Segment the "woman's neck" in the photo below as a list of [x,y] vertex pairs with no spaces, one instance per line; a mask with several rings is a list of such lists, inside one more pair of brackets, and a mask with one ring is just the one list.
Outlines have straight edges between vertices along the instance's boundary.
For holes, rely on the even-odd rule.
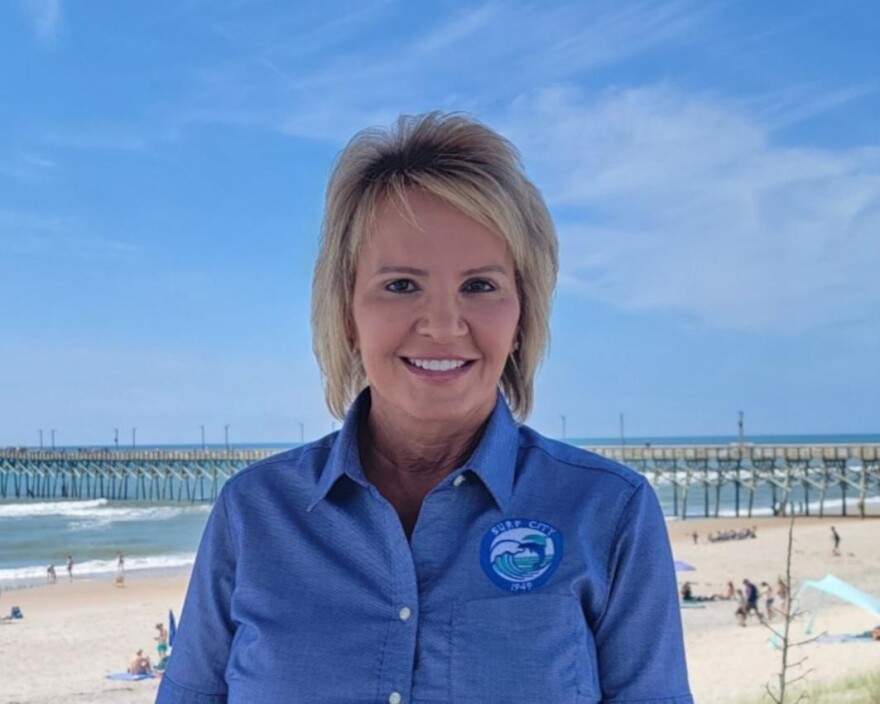
[[425,496],[447,476],[470,456],[478,442],[489,414],[483,413],[455,424],[427,424],[395,414],[384,413],[380,404],[373,404],[359,432],[359,451],[365,475],[397,510],[406,531],[410,534]]

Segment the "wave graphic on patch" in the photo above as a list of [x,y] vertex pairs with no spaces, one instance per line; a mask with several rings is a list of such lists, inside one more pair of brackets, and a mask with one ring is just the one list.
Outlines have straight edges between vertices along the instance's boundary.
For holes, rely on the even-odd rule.
[[541,533],[524,531],[522,535],[510,534],[492,543],[490,559],[491,566],[495,573],[503,578],[512,582],[531,582],[544,573],[551,564],[555,555],[554,543]]

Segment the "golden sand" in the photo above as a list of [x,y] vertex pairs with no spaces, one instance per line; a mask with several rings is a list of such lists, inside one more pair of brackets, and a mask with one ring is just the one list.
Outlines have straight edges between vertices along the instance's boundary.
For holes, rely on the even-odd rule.
[[[14,604],[21,608],[26,618],[0,627],[0,702],[27,704],[89,703],[126,704],[154,702],[158,681],[120,682],[105,680],[106,673],[124,671],[129,655],[141,647],[155,659],[154,624],[166,620],[169,607],[179,616],[187,581],[186,577],[145,578],[130,572],[124,588],[115,587],[112,579],[67,582],[59,576],[58,584],[4,592],[0,604],[3,614]],[[744,628],[737,627],[731,602],[709,602],[704,608],[682,609],[692,689],[698,704],[720,704],[760,695],[779,667],[780,655],[768,642],[770,632],[754,621]],[[728,579],[740,586],[743,578],[774,583],[783,572],[788,525],[784,518],[671,521],[668,525],[675,557],[697,566],[697,571],[679,574],[693,583],[695,594],[721,593]],[[796,523],[793,573],[796,580],[819,579],[830,572],[875,595],[880,595],[880,519],[803,519]],[[797,659],[807,655],[811,682],[831,681],[851,672],[864,672],[880,667],[880,643],[812,644],[799,649]],[[872,616],[858,608],[828,599],[815,622],[815,632],[843,633],[864,631],[876,625]],[[757,539],[708,544],[705,539],[708,532],[757,525]],[[833,523],[842,536],[841,556],[832,556],[830,528]],[[795,636],[803,636],[804,618],[793,625]],[[694,546],[690,533],[697,530],[701,541]]]

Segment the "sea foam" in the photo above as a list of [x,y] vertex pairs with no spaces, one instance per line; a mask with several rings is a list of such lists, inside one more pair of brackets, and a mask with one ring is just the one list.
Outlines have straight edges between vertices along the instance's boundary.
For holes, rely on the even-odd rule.
[[[195,553],[176,553],[150,556],[134,556],[125,558],[125,572],[149,570],[169,570],[191,566],[194,562]],[[23,584],[46,580],[48,565],[29,565],[14,568],[0,569],[0,582]],[[73,568],[74,579],[85,576],[90,577],[117,573],[117,559],[109,560],[93,560],[75,564]],[[65,565],[61,564],[55,565],[58,582],[68,581]]]

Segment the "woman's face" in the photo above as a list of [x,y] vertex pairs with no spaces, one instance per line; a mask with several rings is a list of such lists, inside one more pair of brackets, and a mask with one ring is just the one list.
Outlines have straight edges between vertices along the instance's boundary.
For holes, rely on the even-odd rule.
[[493,409],[499,381],[516,336],[520,312],[513,260],[505,242],[491,230],[430,195],[413,191],[407,197],[418,227],[413,225],[388,202],[380,209],[376,231],[365,238],[359,254],[353,298],[354,335],[371,389],[373,410],[430,423],[458,425],[468,420],[480,423]]

